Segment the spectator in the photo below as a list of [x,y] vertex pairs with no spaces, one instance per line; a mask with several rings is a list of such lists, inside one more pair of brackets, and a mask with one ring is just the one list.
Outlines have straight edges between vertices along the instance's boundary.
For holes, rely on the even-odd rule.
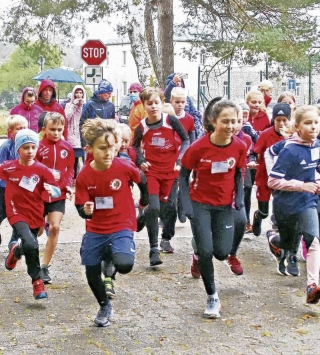
[[[204,131],[202,123],[202,116],[200,112],[195,108],[189,96],[187,96],[187,102],[185,108],[185,112],[190,114],[194,118],[195,134],[196,138],[198,138],[204,135]],[[168,76],[166,80],[165,97],[165,101],[169,103],[171,96],[171,92],[172,88],[177,87],[181,87],[185,88],[185,84],[183,78],[182,79],[183,74],[179,73],[173,73]]]
[[21,103],[11,109],[10,115],[14,115],[19,114],[27,119],[29,128],[35,132],[38,132],[38,120],[40,116],[43,111],[44,110],[35,103],[37,99],[37,94],[34,88],[27,87],[23,89],[21,97]]
[[[87,102],[83,107],[80,122],[80,132],[83,125],[87,119],[99,118],[106,119],[115,119],[115,106],[110,100],[113,91],[113,87],[111,83],[104,79],[100,81],[98,86],[98,90],[96,90],[91,98]],[[80,139],[83,148],[86,144],[83,138]]]
[[[41,107],[44,111],[51,112],[57,112],[63,115],[64,118],[66,119],[65,113],[63,108],[60,103],[56,100],[56,88],[54,82],[50,79],[44,79],[43,81],[42,79],[38,92],[38,98],[36,102],[37,105]],[[65,126],[63,134],[63,135],[66,141],[68,137],[68,129],[66,124]]]

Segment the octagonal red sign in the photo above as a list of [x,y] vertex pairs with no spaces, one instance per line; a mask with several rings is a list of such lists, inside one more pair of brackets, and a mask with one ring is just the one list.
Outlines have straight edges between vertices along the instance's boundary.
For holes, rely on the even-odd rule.
[[100,65],[107,57],[107,48],[102,41],[98,40],[88,40],[81,48],[81,57],[85,62],[86,64],[91,65]]

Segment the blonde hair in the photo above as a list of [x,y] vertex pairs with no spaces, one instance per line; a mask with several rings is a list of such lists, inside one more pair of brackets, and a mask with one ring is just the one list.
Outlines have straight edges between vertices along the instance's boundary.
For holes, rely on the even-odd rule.
[[12,130],[17,124],[22,125],[26,125],[27,128],[28,126],[28,122],[26,118],[20,115],[16,114],[12,115],[9,115],[7,119],[6,118],[6,123],[7,129]]
[[132,132],[130,127],[127,124],[123,123],[118,123],[117,128],[119,128],[121,132],[121,136],[123,132],[124,132],[128,133],[130,137],[132,136]]
[[260,82],[258,86],[258,90],[265,90],[272,89],[273,87],[273,83],[269,80],[264,80]]
[[249,100],[251,100],[254,95],[260,95],[262,99],[261,111],[262,109],[265,113],[266,111],[266,109],[264,99],[263,93],[259,90],[250,90],[247,94],[245,100],[247,104]]
[[284,92],[281,94],[280,95],[277,100],[278,103],[281,103],[284,98],[288,97],[292,99],[295,104],[296,102],[296,100],[294,95],[289,92]]
[[162,89],[160,88],[151,87],[147,87],[143,89],[143,90],[139,95],[141,102],[143,103],[148,100],[149,100],[151,96],[155,94],[158,95],[162,103],[163,101],[164,103],[164,93]]
[[108,143],[108,137],[113,135],[116,143],[120,140],[120,129],[117,125],[116,121],[112,119],[106,119],[97,118],[93,119],[87,119],[84,124],[82,128],[82,133],[85,140],[88,145],[92,147],[96,139],[102,136],[106,137],[105,138],[105,142]]
[[174,87],[171,91],[171,99],[181,98],[185,98],[185,99],[187,98],[187,94],[185,89],[181,87]]
[[295,124],[298,125],[304,120],[304,115],[308,112],[315,112],[318,116],[318,110],[315,106],[309,105],[305,105],[298,107],[296,111],[295,112]]
[[162,112],[174,116],[176,115],[175,111],[173,107],[170,103],[164,103],[162,107]]
[[43,127],[46,127],[49,121],[52,121],[53,124],[59,123],[63,125],[64,127],[65,123],[65,120],[62,114],[61,114],[57,112],[47,112],[44,118],[43,123]]

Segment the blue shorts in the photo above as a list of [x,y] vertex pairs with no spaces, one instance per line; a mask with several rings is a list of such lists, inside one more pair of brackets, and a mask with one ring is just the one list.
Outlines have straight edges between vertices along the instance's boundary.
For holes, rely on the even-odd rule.
[[85,232],[82,242],[80,252],[81,257],[82,265],[92,266],[99,265],[104,258],[107,249],[111,247],[112,254],[120,253],[131,254],[134,258],[136,249],[135,244],[133,238],[133,232],[129,230],[122,230],[117,232],[109,234],[98,234],[90,232]]

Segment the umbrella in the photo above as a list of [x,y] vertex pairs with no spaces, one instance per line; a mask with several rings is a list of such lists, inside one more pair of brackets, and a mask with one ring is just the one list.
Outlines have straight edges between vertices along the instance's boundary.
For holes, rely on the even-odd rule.
[[61,68],[54,68],[56,69],[52,69],[44,71],[33,77],[33,80],[41,81],[45,79],[50,79],[54,82],[71,83],[83,83],[83,80],[79,75],[72,71]]

